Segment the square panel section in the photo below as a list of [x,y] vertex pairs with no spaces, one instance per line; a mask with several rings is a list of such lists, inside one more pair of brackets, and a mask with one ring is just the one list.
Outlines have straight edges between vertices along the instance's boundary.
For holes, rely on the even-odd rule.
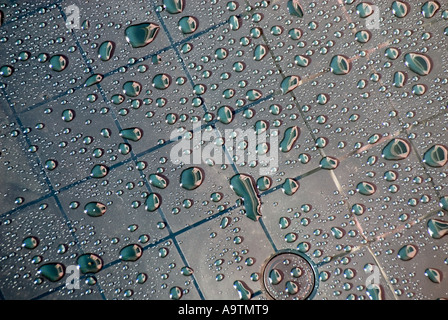
[[[51,100],[56,96],[66,93],[69,89],[81,86],[89,75],[84,72],[87,66],[77,45],[69,29],[67,29],[59,6],[55,5],[34,12],[29,16],[6,25],[0,29],[0,37],[5,37],[9,43],[16,43],[16,45],[2,45],[0,65],[8,67],[10,71],[8,77],[2,77],[2,81],[18,113],[35,105],[43,104]],[[25,30],[29,35],[25,36],[21,30]]]
[[[220,217],[209,221],[193,228],[177,236],[181,247],[190,266],[198,276],[197,281],[205,299],[232,300],[246,298],[261,299],[266,298],[265,294],[258,292],[263,289],[261,270],[263,264],[274,252],[259,222],[253,221],[241,214],[240,210],[236,209],[228,212]],[[200,247],[188,245],[194,233],[196,239],[201,239]]]
[[0,226],[0,234],[2,241],[1,253],[2,261],[0,274],[0,287],[5,299],[28,300],[36,297],[60,286],[65,286],[67,275],[65,271],[68,266],[76,264],[76,256],[79,249],[71,230],[59,209],[56,200],[52,197],[2,217],[2,222]]
[[77,90],[72,94],[58,99],[46,105],[21,114],[19,116],[24,126],[30,129],[30,133],[27,135],[42,165],[54,188],[58,189],[81,180],[90,176],[96,166],[110,167],[121,161],[128,159],[130,146],[124,142],[116,125],[99,91],[96,87]]

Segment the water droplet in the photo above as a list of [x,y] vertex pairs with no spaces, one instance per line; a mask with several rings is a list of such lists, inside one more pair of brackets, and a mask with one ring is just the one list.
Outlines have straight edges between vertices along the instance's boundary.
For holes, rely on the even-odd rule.
[[84,85],[85,87],[89,87],[95,85],[99,83],[103,80],[103,75],[99,74],[94,74],[88,78],[85,82]]
[[170,299],[177,300],[181,299],[182,295],[183,295],[183,291],[180,287],[176,286],[170,289]]
[[151,174],[149,177],[149,181],[151,185],[160,189],[165,189],[168,185],[168,180],[162,176],[158,174]]
[[123,93],[128,96],[131,97],[136,97],[140,94],[142,89],[142,85],[138,82],[134,81],[128,81],[123,84]]
[[65,274],[65,268],[63,264],[59,263],[47,263],[49,264],[42,265],[38,270],[38,274],[40,274],[50,281],[52,282],[56,282],[62,279]]
[[236,280],[233,284],[234,288],[238,291],[239,297],[242,300],[250,300],[252,296],[252,292],[247,286],[245,283],[239,280]]
[[404,245],[398,252],[398,256],[401,260],[406,261],[408,261],[414,258],[417,253],[417,247],[414,245]]
[[111,41],[105,41],[99,46],[98,51],[98,58],[103,61],[108,61],[113,57],[115,49],[115,43]]
[[438,1],[428,1],[422,5],[422,15],[426,18],[432,18],[440,8],[440,3],[439,5]]
[[284,193],[285,194],[290,196],[296,193],[299,188],[299,183],[295,180],[291,178],[287,178],[283,184],[282,185],[282,190]]
[[183,0],[163,0],[163,4],[167,12],[168,12],[171,14],[178,14],[183,12],[185,4],[185,1]]
[[427,276],[432,282],[437,284],[441,283],[442,279],[442,274],[439,270],[432,268],[427,268],[425,271],[425,276]]
[[428,230],[429,235],[433,238],[436,239],[440,239],[445,236],[448,232],[448,222],[446,221],[441,220],[437,219],[430,219],[427,224]]
[[50,63],[50,68],[55,71],[58,72],[65,70],[68,65],[68,59],[66,56],[62,55],[55,55],[51,57],[49,61]]
[[170,76],[167,74],[159,74],[155,75],[152,81],[152,83],[153,87],[160,90],[164,90],[168,88],[171,84],[172,81]]
[[254,60],[256,61],[260,61],[267,55],[268,51],[268,50],[267,46],[260,44],[258,45],[257,45],[254,51]]
[[288,10],[291,15],[296,16],[300,18],[302,18],[304,14],[301,5],[298,0],[289,0],[287,4]]
[[296,142],[300,135],[300,131],[299,127],[295,126],[287,128],[284,133],[283,138],[280,144],[280,150],[283,152],[289,152],[293,147],[295,142]]
[[124,261],[136,261],[141,257],[143,253],[143,249],[137,244],[131,244],[121,249],[119,258]]
[[351,68],[351,64],[348,58],[344,56],[340,55],[337,55],[332,58],[330,65],[331,71],[336,75],[346,75],[350,72]]
[[198,27],[198,21],[195,17],[189,16],[185,16],[180,19],[178,23],[179,31],[180,29],[183,34],[190,34],[196,31]]
[[290,92],[296,88],[301,84],[301,80],[299,76],[287,76],[281,83],[281,89],[283,94],[286,94]]
[[262,212],[260,212],[261,206],[261,202],[259,197],[256,191],[254,183],[252,177],[248,175],[244,174],[238,174],[233,176],[230,180],[230,185],[232,189],[238,196],[242,197],[247,217],[255,221],[257,221]]
[[145,204],[145,210],[147,210],[149,212],[153,212],[157,210],[160,207],[161,203],[161,199],[159,195],[155,193],[151,193],[146,197]]
[[124,129],[120,131],[119,135],[125,139],[130,140],[136,142],[140,140],[143,136],[143,131],[139,128],[133,127],[135,128],[130,128]]
[[374,194],[376,190],[376,186],[372,183],[366,182],[360,182],[357,186],[357,191],[361,194],[367,196],[369,196]]
[[448,150],[445,146],[436,144],[430,148],[424,153],[423,160],[424,163],[432,167],[443,167],[448,161]]
[[37,237],[33,236],[29,236],[24,239],[22,243],[22,247],[26,248],[31,250],[36,248],[37,247],[39,243],[39,239]]
[[403,18],[407,15],[409,10],[409,6],[406,2],[400,1],[394,1],[392,4],[392,11],[395,16],[399,18]]
[[83,254],[78,257],[77,262],[80,272],[84,274],[91,273],[95,273],[99,272],[102,268],[103,266],[103,262],[101,258],[98,255],[89,253],[90,254]]
[[194,190],[199,187],[202,183],[204,179],[204,174],[200,168],[196,167],[191,167],[182,171],[180,179],[180,186],[185,189],[188,190]]
[[90,202],[86,204],[84,208],[84,213],[92,217],[98,217],[103,216],[107,209],[105,205],[99,202]]
[[125,31],[126,39],[129,44],[134,48],[138,48],[147,46],[149,44],[154,41],[157,35],[160,28],[157,24],[151,23],[142,23],[127,27]]
[[432,63],[431,59],[427,56],[423,54],[417,53],[409,53],[405,55],[405,63],[408,68],[417,74],[422,76],[426,76],[431,72],[432,68]]
[[101,178],[106,177],[109,171],[108,167],[104,165],[95,165],[92,169],[90,175],[91,177],[96,178]]
[[333,170],[337,168],[339,164],[339,160],[336,158],[328,156],[324,157],[323,157],[319,164],[322,169],[331,170]]
[[398,138],[394,138],[386,145],[382,151],[382,155],[384,159],[389,160],[403,160],[407,158],[411,151],[409,143],[403,139]]

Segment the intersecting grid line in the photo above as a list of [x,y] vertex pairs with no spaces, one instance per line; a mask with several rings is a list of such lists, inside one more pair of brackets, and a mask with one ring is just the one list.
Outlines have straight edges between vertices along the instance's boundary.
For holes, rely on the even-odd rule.
[[[133,64],[129,64],[123,67],[129,67],[144,61],[154,56],[170,50],[174,50],[179,60],[183,64],[183,60],[177,48],[179,46],[214,30],[228,23],[224,21],[177,42],[174,42],[160,14],[155,10],[159,20],[170,41],[170,45],[147,55],[139,59]],[[66,191],[90,180],[90,176],[75,182],[56,191],[45,173],[45,180],[49,187],[50,193],[40,198],[27,203],[0,215],[0,217],[5,217],[49,198],[54,198],[60,211],[70,229],[70,222],[57,196],[62,191]],[[183,262],[187,262],[177,242],[176,237],[191,229],[217,218],[237,208],[236,204],[220,212],[205,218],[186,227],[174,233],[168,225],[169,235],[160,239],[142,248],[145,250],[155,247],[168,240],[173,240],[177,250]],[[16,112],[14,104],[9,98],[5,89],[1,90],[12,110],[18,124],[22,131],[25,131],[20,120],[20,114],[26,112],[30,111],[47,103],[58,99],[76,90],[83,89],[83,85],[71,89],[63,93],[57,95],[47,100],[34,105],[20,112]],[[118,168],[128,163],[132,162],[136,163],[138,158],[171,144],[174,140],[170,140],[137,154],[131,152],[131,158],[122,161],[113,165],[108,169],[112,170]],[[265,101],[272,99],[276,95],[273,94],[262,98],[235,111],[235,113],[240,113]],[[261,218],[259,218],[260,224],[274,250],[278,251],[272,239]],[[89,67],[91,73],[93,73],[85,54],[74,32],[73,36],[85,62]],[[3,24],[3,26],[35,14],[38,10],[21,15]],[[66,286],[62,285],[34,298],[39,299],[49,295],[65,287]],[[293,178],[297,181],[322,169],[318,167],[300,176]],[[280,184],[258,195],[261,197],[281,189]],[[229,157],[228,151],[224,143],[223,148],[232,163],[232,168],[236,175],[239,172],[233,160]],[[64,1],[60,0],[46,6],[49,7],[57,6],[61,12],[64,17],[64,12],[60,4]],[[99,90],[105,103],[110,104],[100,84],[96,84]],[[187,76],[191,85],[195,86],[194,82],[185,65],[183,65],[183,69]],[[121,262],[120,258],[104,265],[103,270]],[[215,124],[217,120],[216,119],[202,126],[201,130],[207,126],[211,126],[217,131]],[[105,78],[118,72],[122,67],[119,67],[103,75]],[[118,129],[121,130],[121,126],[115,114],[112,111],[112,116]],[[195,278],[194,284],[201,298],[204,298]],[[145,176],[141,174],[150,193],[152,189]],[[317,265],[321,267],[333,259],[325,259]],[[429,118],[436,118],[448,112],[443,111],[438,114]],[[165,216],[161,209],[158,209],[160,215],[166,223]],[[345,159],[358,152],[355,151],[342,158]],[[44,172],[42,164],[38,158],[37,160],[43,172]],[[203,107],[205,113],[208,110],[204,102]],[[281,68],[279,70],[283,77],[285,77]],[[266,38],[264,38],[265,44],[269,47]],[[307,125],[307,129],[313,134],[312,130]],[[25,135],[28,144],[32,145],[29,140]],[[341,256],[351,253],[347,252],[337,256]],[[301,115],[306,124],[307,124],[305,117]],[[295,102],[297,100],[292,92],[292,94]],[[417,126],[425,122],[423,119]],[[76,234],[71,235],[77,240]],[[100,292],[105,299],[105,297],[100,288]],[[272,58],[275,62],[275,57],[273,54]],[[262,293],[256,292],[254,296]],[[154,8],[158,4],[154,2]],[[324,158],[324,153],[320,155]],[[425,171],[429,174],[425,167]]]

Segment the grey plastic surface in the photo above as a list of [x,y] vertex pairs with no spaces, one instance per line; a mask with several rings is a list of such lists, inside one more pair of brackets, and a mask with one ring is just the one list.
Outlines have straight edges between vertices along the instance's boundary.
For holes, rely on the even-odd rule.
[[[423,161],[426,152],[434,145],[447,145],[447,3],[443,1],[433,17],[425,19],[421,10],[427,1],[406,1],[409,11],[403,19],[394,16],[391,0],[371,1],[378,18],[378,27],[368,29],[356,6],[368,2],[335,0],[319,1],[185,0],[182,13],[169,14],[162,0],[128,1],[33,0],[26,1],[0,0],[0,66],[13,66],[12,76],[0,78],[0,299],[171,299],[177,287],[183,299],[269,299],[263,284],[263,267],[268,258],[282,250],[302,250],[317,269],[315,299],[448,299],[448,237],[432,238],[427,223],[434,218],[448,223],[446,208],[442,208],[447,184],[446,165],[434,168]],[[202,169],[204,181],[196,190],[186,190],[179,184],[181,172],[190,166],[171,162],[171,151],[176,142],[170,141],[171,133],[192,130],[193,119],[202,120],[202,132],[253,128],[258,120],[264,120],[282,136],[287,128],[298,125],[301,134],[290,152],[278,152],[278,165],[269,190],[257,192],[261,202],[261,217],[255,221],[246,216],[244,203],[231,187],[229,180],[238,173],[250,175],[255,182],[260,176],[260,166],[193,164]],[[53,283],[37,272],[45,263],[62,263],[65,267],[76,265],[79,256],[88,252],[98,255],[104,263],[100,271],[82,276],[79,290],[66,288],[67,275]],[[133,48],[125,38],[125,28],[148,21],[161,27],[153,42],[142,48]],[[428,75],[420,76],[405,65],[405,54],[418,52],[428,56],[433,67]],[[404,160],[383,159],[385,146],[395,138],[405,139],[411,151]],[[143,86],[140,95],[117,105],[110,101],[115,94],[122,94],[125,82],[134,80]],[[70,63],[61,73],[51,70],[48,62],[37,61],[40,53],[65,55]],[[350,58],[351,70],[347,75],[335,75],[329,65],[335,54]],[[120,260],[120,249],[130,244],[139,244],[144,252],[136,262]],[[76,5],[80,10],[81,29],[66,28],[66,7]],[[192,34],[183,34],[177,24],[184,16],[195,16],[199,25]],[[98,47],[106,40],[116,44],[111,61],[98,59]],[[108,207],[101,217],[91,217],[83,211],[88,202],[100,202]],[[283,95],[280,85],[286,76],[301,76],[299,87]],[[233,120],[227,125],[216,120],[218,108],[224,105],[234,108]],[[136,142],[124,139],[119,134],[122,129],[138,127],[143,131],[143,138]],[[173,82],[162,91],[151,86],[154,75],[167,73]],[[145,197],[153,191],[162,199],[158,211],[145,211]],[[149,183],[149,176],[158,172],[170,181],[165,189],[158,189]],[[286,177],[298,181],[300,188],[291,197],[281,190]],[[400,248],[411,244],[418,252],[408,261],[399,258]],[[373,195],[361,195],[356,185],[365,181],[377,186]],[[97,179],[89,175],[97,163],[109,167],[107,176]],[[324,156],[338,158],[338,166],[330,171],[319,166]],[[368,289],[372,274],[369,268],[374,268],[380,296],[372,296]],[[254,50],[260,44],[270,49],[261,61],[254,60]],[[354,37],[358,30],[370,31],[371,40],[360,44]],[[40,240],[35,249],[25,249],[22,241],[32,235]],[[102,74],[103,80],[90,88],[83,85],[92,74]],[[291,14],[287,3],[298,3],[303,10],[303,18]],[[309,56],[311,63],[305,68],[295,64],[296,55]],[[406,80],[401,88],[393,84],[396,71],[404,72]],[[386,48],[396,47],[401,55],[394,61],[385,56]],[[75,110],[75,119],[66,123],[60,116],[65,109]],[[251,101],[245,95],[253,88],[263,93],[259,100]],[[442,275],[437,284],[425,274],[430,267]],[[355,203],[366,206],[363,215],[355,215],[351,209]],[[294,40],[287,34],[293,28],[301,29],[301,39]],[[415,84],[425,85],[426,91],[421,97],[413,92]],[[238,16],[240,28],[233,31],[228,18]],[[394,171],[399,177],[393,182],[383,179],[387,171]],[[219,48],[228,50],[228,56],[221,60],[214,55]],[[127,155],[119,151],[121,143],[128,143],[132,149]],[[54,171],[44,167],[49,158],[58,162]],[[233,71],[236,61],[244,62],[244,72]],[[214,115],[210,129],[204,119],[206,112]],[[242,297],[237,285],[241,282],[250,294]],[[235,89],[235,95],[228,99],[223,96],[225,89]],[[179,116],[172,126],[166,120],[169,113]],[[200,95],[192,89],[200,83],[207,89]],[[192,107],[193,99],[201,96],[204,105]],[[274,103],[282,107],[278,115],[269,111]],[[223,196],[217,203],[210,199],[215,191]],[[101,134],[103,128],[111,130],[109,139]],[[184,44],[193,46],[189,53],[181,51]],[[136,281],[143,273],[148,278],[143,284]],[[319,94],[329,100],[324,104],[317,102]],[[192,275],[182,274],[184,266],[192,269]],[[159,98],[167,99],[163,107],[156,106]],[[246,109],[254,112],[253,118],[244,117]],[[372,144],[368,141],[376,133],[380,139]],[[261,37],[254,37],[255,27],[262,31]],[[191,208],[184,208],[184,199],[192,202]],[[28,52],[30,59],[19,58],[22,52]],[[282,229],[280,219],[289,223]],[[244,36],[251,42],[241,45]],[[271,32],[276,25],[281,34]],[[67,250],[58,252],[62,243]],[[223,228],[224,217],[229,223]]]

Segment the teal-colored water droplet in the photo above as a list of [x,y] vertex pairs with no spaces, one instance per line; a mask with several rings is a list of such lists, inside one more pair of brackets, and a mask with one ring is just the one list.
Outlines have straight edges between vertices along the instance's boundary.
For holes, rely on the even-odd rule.
[[253,89],[246,91],[246,98],[250,101],[255,101],[261,98],[262,96],[262,92],[259,90]]
[[171,14],[178,14],[183,12],[185,4],[185,0],[163,0],[163,4],[165,8],[165,10]]
[[137,244],[131,244],[121,249],[119,258],[124,261],[136,261],[142,256],[143,252],[143,251],[142,247]]
[[421,76],[426,76],[431,72],[432,68],[432,62],[430,58],[426,55],[419,53],[409,53],[405,55],[405,63],[408,68],[417,74]]
[[287,281],[285,285],[285,292],[290,295],[294,295],[298,293],[299,291],[299,286],[296,282],[292,281]]
[[30,237],[26,237],[22,242],[22,247],[26,248],[31,250],[36,248],[37,247],[39,243],[39,239],[37,237],[33,236],[28,236]]
[[68,65],[68,59],[66,56],[62,55],[55,55],[51,57],[49,61],[51,69],[57,72],[61,72],[61,71],[65,70]]
[[288,0],[287,7],[290,14],[297,17],[302,18],[304,14],[302,7],[299,1],[297,0]]
[[94,178],[102,178],[108,175],[109,170],[107,166],[98,164],[93,167],[91,171],[90,176]]
[[442,279],[442,274],[439,270],[432,268],[427,268],[425,271],[425,276],[427,276],[430,281],[437,284],[441,283]]
[[45,165],[44,166],[47,170],[52,171],[56,169],[58,165],[58,162],[56,160],[52,159],[49,159],[45,161]]
[[121,130],[119,134],[122,138],[136,142],[140,140],[143,136],[143,131],[139,128],[133,127],[135,128],[129,128]]
[[332,235],[337,239],[339,239],[343,238],[344,234],[344,231],[340,228],[336,227],[332,227],[331,230]]
[[367,182],[363,181],[365,182],[360,182],[357,186],[357,191],[361,194],[367,196],[373,195],[374,194],[376,190],[376,186],[372,183]]
[[392,4],[392,11],[395,16],[399,18],[403,18],[407,15],[409,10],[409,6],[406,2],[402,1],[394,1]]
[[6,77],[10,77],[13,73],[14,72],[14,68],[11,66],[6,65],[1,67],[0,68],[0,75],[6,78]]
[[297,245],[297,250],[300,252],[305,253],[309,251],[311,247],[311,245],[307,242],[302,242]]
[[289,152],[293,147],[300,135],[300,131],[299,127],[296,126],[292,126],[285,130],[282,141],[280,143],[280,150],[283,152]]
[[284,193],[285,194],[290,196],[296,193],[299,188],[299,183],[295,180],[291,178],[287,178],[283,184],[282,185],[282,190]]
[[182,171],[180,178],[180,186],[185,189],[188,190],[193,190],[197,188],[203,183],[204,179],[204,175],[203,171],[199,168],[197,167],[191,167]]
[[140,24],[132,25],[126,28],[125,33],[126,39],[129,44],[134,48],[138,48],[147,46],[149,44],[154,41],[158,33],[160,28],[157,24],[151,23],[142,23]]
[[367,287],[366,292],[368,296],[371,300],[383,300],[384,298],[384,294],[382,288],[379,284],[369,284]]
[[236,30],[240,29],[241,25],[241,21],[240,17],[239,17],[235,15],[231,15],[233,16],[230,16],[229,21],[230,29],[232,30]]
[[65,122],[69,122],[73,120],[75,120],[74,119],[76,115],[75,111],[71,109],[67,109],[62,112],[62,118]]
[[330,63],[330,67],[332,72],[336,75],[346,75],[350,72],[351,68],[351,64],[348,58],[344,56],[340,55],[335,55],[332,59]]
[[98,51],[98,58],[103,61],[108,61],[113,57],[115,49],[115,43],[111,41],[105,41],[99,46]]
[[274,269],[270,270],[268,278],[270,283],[273,285],[276,285],[280,283],[283,279],[283,275],[281,271],[277,269],[273,268]]
[[399,49],[392,47],[385,49],[385,55],[388,59],[392,60],[396,60],[400,55],[401,54]]
[[84,85],[85,87],[89,87],[95,85],[99,83],[103,80],[103,75],[99,74],[93,74],[85,81]]
[[440,8],[440,4],[436,1],[428,1],[423,4],[421,9],[422,15],[426,18],[432,18]]
[[42,265],[38,270],[38,274],[42,275],[44,277],[48,280],[52,282],[56,282],[60,280],[64,277],[65,273],[65,268],[63,264],[59,263],[47,263],[49,264]]
[[398,256],[401,260],[406,261],[408,261],[414,258],[417,253],[417,247],[414,245],[406,245],[401,248],[400,248],[398,252]]
[[179,31],[180,29],[183,34],[190,34],[196,31],[198,27],[198,20],[194,17],[190,16],[187,16],[183,17],[179,20],[178,25]]
[[322,169],[331,170],[333,170],[337,168],[339,164],[339,160],[336,158],[328,156],[324,156],[326,157],[323,157],[319,164]]
[[77,262],[80,272],[84,274],[91,273],[96,273],[100,271],[102,269],[103,265],[103,261],[98,255],[90,253],[86,254],[83,254],[78,257]]
[[351,209],[352,213],[353,213],[358,216],[362,215],[363,213],[364,215],[365,210],[366,210],[364,205],[360,204],[354,204]]
[[234,112],[232,108],[228,106],[222,106],[218,109],[217,114],[217,118],[220,122],[224,124],[228,124],[232,122],[234,114]]
[[355,35],[355,39],[360,43],[364,43],[363,44],[368,42],[371,38],[371,33],[369,31],[365,30],[360,30],[362,31],[358,31]]
[[170,289],[170,299],[176,300],[180,300],[181,299],[183,295],[183,291],[180,287],[176,286]]
[[151,174],[149,177],[149,181],[151,185],[160,189],[165,189],[168,185],[168,180],[162,176],[158,174]]
[[448,234],[448,222],[446,221],[441,220],[437,219],[430,219],[427,224],[428,230],[429,235],[433,238],[436,239],[440,239],[446,235]]
[[281,83],[281,88],[282,94],[286,94],[297,88],[301,83],[301,80],[299,76],[287,76]]
[[254,56],[253,56],[255,61],[260,61],[267,55],[268,51],[268,50],[267,46],[260,44],[256,46],[254,52]]
[[145,210],[147,210],[149,212],[153,212],[157,210],[160,207],[161,203],[161,199],[159,195],[155,193],[151,193],[146,197],[145,204]]
[[90,202],[86,204],[84,208],[84,213],[92,217],[98,217],[102,216],[106,212],[107,208],[105,205],[99,202]]
[[272,183],[272,179],[266,176],[262,176],[258,178],[256,183],[257,185],[258,190],[262,191],[266,191],[267,190],[271,187]]
[[239,297],[242,300],[250,300],[252,297],[252,292],[247,286],[245,283],[239,280],[236,280],[233,284],[234,288],[238,291]]
[[185,276],[189,276],[193,275],[194,271],[193,269],[187,266],[185,266],[181,268],[181,274]]
[[171,84],[172,81],[170,76],[167,74],[159,74],[155,75],[152,81],[152,83],[153,87],[160,90],[164,90],[168,88]]
[[257,193],[251,176],[244,174],[235,174],[230,180],[230,185],[233,191],[240,197],[242,197],[246,213],[246,216],[252,220],[257,221],[261,214],[261,202],[258,194]]
[[356,10],[358,15],[362,18],[366,18],[373,14],[374,10],[374,7],[369,3],[365,2],[361,2],[361,3],[357,5]]
[[424,163],[432,167],[443,167],[448,161],[448,150],[445,146],[437,144],[430,148],[424,153],[423,160]]
[[142,85],[138,82],[134,81],[128,81],[123,84],[123,93],[128,96],[131,97],[136,97],[140,94],[142,89]]
[[406,74],[403,72],[399,71],[394,74],[394,78],[393,83],[396,88],[401,88],[405,86],[407,78]]
[[295,55],[294,61],[296,65],[302,67],[306,67],[310,64],[311,60],[311,59],[303,55],[297,55],[296,57]]
[[403,139],[398,138],[394,138],[383,148],[382,153],[383,158],[387,160],[402,160],[406,159],[409,155],[411,150],[410,147],[409,143]]

